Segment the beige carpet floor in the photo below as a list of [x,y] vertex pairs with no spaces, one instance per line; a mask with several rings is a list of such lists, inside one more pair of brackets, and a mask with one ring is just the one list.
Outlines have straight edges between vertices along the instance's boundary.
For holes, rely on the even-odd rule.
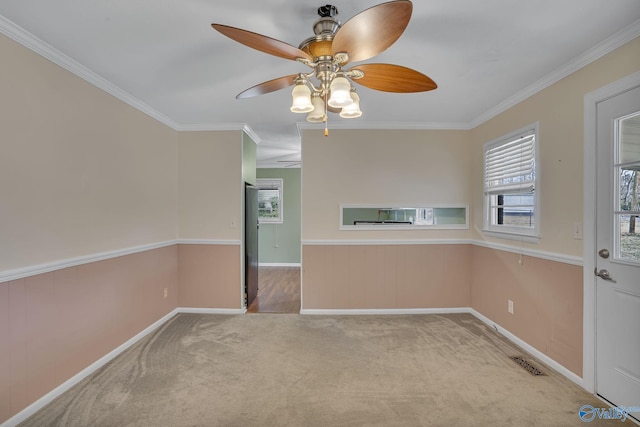
[[[148,336],[25,421],[21,426],[402,426],[584,426],[577,413],[582,405],[605,406],[602,402],[533,359],[469,314],[390,316],[307,316],[283,314],[212,315],[198,314],[179,314]],[[522,354],[545,371],[548,376],[532,376],[508,357]],[[587,425],[622,425],[619,420],[604,422],[597,419]]]

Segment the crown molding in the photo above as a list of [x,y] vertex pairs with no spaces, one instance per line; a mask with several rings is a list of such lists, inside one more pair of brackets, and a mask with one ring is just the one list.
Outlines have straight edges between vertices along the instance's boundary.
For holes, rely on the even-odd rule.
[[179,127],[178,123],[141,101],[137,98],[73,59],[66,55],[6,18],[0,15],[0,32],[20,44],[100,89],[175,130]]
[[243,131],[253,140],[256,145],[260,144],[262,140],[261,139],[248,124],[244,124]]
[[[470,130],[480,125],[544,89],[636,38],[640,36],[640,20],[638,20],[572,60],[568,63],[490,109],[469,122],[412,122],[408,123],[386,122],[372,122],[332,123],[331,129],[379,130]],[[215,124],[181,124],[166,116],[83,65],[66,55],[6,18],[0,15],[0,32],[13,40],[97,87],[176,131],[205,131],[244,130],[257,144],[262,139],[245,123]],[[303,122],[297,122],[298,133],[303,129],[322,129],[322,125]]]
[[473,120],[468,125],[468,129],[473,129],[548,87],[618,48],[640,36],[640,19],[586,51],[563,66],[555,70],[541,79],[488,110]]
[[[338,130],[342,129],[351,130],[471,130],[470,124],[458,122],[370,122],[354,121],[349,123],[343,122],[332,122],[330,125],[330,130]],[[297,122],[297,126],[299,130],[316,129],[324,129],[324,124],[320,124],[304,122]]]

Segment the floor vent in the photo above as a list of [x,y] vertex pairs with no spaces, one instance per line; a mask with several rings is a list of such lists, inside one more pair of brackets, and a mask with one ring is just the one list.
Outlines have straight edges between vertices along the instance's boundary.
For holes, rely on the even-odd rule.
[[546,374],[530,362],[522,357],[520,356],[511,356],[510,358],[520,366],[532,375],[537,376],[545,376]]

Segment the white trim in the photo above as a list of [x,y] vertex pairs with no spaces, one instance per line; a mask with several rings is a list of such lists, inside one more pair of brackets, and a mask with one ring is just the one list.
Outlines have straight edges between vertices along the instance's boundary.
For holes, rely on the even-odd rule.
[[[480,125],[517,104],[630,41],[640,36],[640,19],[577,57],[572,61],[556,70],[467,123],[457,122],[441,122],[425,123],[421,122],[403,123],[352,122],[331,124],[334,129],[380,129],[403,130],[470,130]],[[225,124],[180,124],[151,107],[43,41],[3,16],[0,16],[0,32],[13,40],[126,103],[173,129],[177,131],[199,131],[244,130],[259,144],[260,139],[245,123]],[[319,125],[299,121],[296,125],[301,140],[301,129],[320,129]]]
[[15,426],[24,421],[65,392],[96,371],[119,355],[127,349],[158,328],[178,313],[178,308],[170,312],[125,342],[55,388],[21,411],[1,424],[0,427],[4,427]]
[[552,85],[564,78],[606,55],[616,49],[640,36],[640,19],[595,46],[589,49],[568,63],[557,69],[541,79],[517,93],[513,95],[494,107],[489,109],[479,116],[474,119],[468,124],[469,128],[475,128],[530,97]]
[[177,239],[175,244],[181,244],[202,245],[241,245],[242,243],[240,239]]
[[[11,270],[0,271],[0,283],[6,282],[49,272],[123,256],[156,249],[177,244],[204,245],[241,245],[241,241],[234,239],[225,240],[207,239],[178,239],[168,241],[122,249],[55,261]],[[530,249],[478,240],[466,239],[425,239],[421,240],[385,239],[371,240],[360,239],[356,240],[306,240],[301,242],[301,246],[324,245],[431,245],[458,244],[470,244],[534,257],[579,266],[583,266],[583,259],[579,257]],[[265,263],[260,265],[267,266],[300,267],[301,263]],[[587,223],[585,215],[585,232]],[[585,271],[589,271],[585,266]]]
[[[537,244],[540,242],[541,237],[538,234],[534,235],[520,234],[514,231],[514,232],[505,231],[491,230],[484,228],[482,230],[483,234],[490,237],[508,240],[522,242]],[[485,216],[487,213],[485,209]]]
[[[118,347],[96,361],[18,413],[1,424],[0,427],[12,427],[24,421],[62,394],[91,374],[112,360],[127,349],[155,330],[177,314],[182,313],[236,315],[245,313],[247,309],[232,309],[192,308],[180,307],[173,310]],[[518,346],[522,348],[559,373],[584,388],[583,380],[578,376],[546,355],[542,353],[513,334],[470,307],[455,307],[453,308],[431,308],[397,309],[311,309],[300,310],[300,314],[309,315],[396,315],[468,313],[479,319]]]
[[0,271],[0,283],[6,282],[71,267],[87,264],[133,254],[147,251],[178,244],[217,245],[241,245],[240,240],[224,240],[202,239],[178,239],[173,240],[144,245],[87,255],[78,257],[70,258],[10,270]]
[[62,269],[105,260],[127,255],[143,252],[173,245],[177,242],[175,240],[167,241],[104,252],[60,260],[50,262],[11,270],[0,271],[0,283],[6,282]]
[[[471,123],[453,122],[376,122],[350,121],[348,122],[332,122],[331,127],[332,130],[468,130],[472,129]],[[297,122],[297,127],[299,130],[320,129],[324,129],[324,125],[317,124],[306,122]]]
[[338,246],[343,245],[425,245],[448,244],[472,244],[475,242],[470,239],[349,239],[331,240],[312,239],[308,240],[303,240],[300,245],[321,245],[327,245],[329,246],[334,245]]
[[538,350],[515,335],[472,308],[469,308],[468,312],[490,327],[494,328],[500,334],[516,345],[522,348],[529,353],[554,370],[567,378],[584,389],[583,379],[579,376],[566,368],[545,354]]
[[126,103],[136,109],[175,130],[179,127],[178,123],[148,105],[137,98],[96,73],[35,36],[6,18],[0,15],[0,32],[20,44],[77,76],[98,88]]
[[196,132],[219,131],[241,131],[245,129],[246,123],[221,123],[219,124],[193,124],[183,125],[179,124],[173,129],[179,132]]
[[554,370],[567,378],[581,387],[584,387],[583,383],[583,379],[548,356],[530,345],[509,331],[494,322],[471,307],[456,307],[452,308],[426,308],[404,309],[305,309],[300,311],[300,315],[404,315],[427,314],[444,314],[467,313],[472,315],[519,347],[529,353]]
[[[405,230],[434,229],[469,229],[469,204],[436,204],[426,205],[422,204],[400,203],[392,205],[374,204],[349,204],[341,203],[339,206],[339,225],[338,229],[342,231],[362,231]],[[434,215],[434,223],[429,225],[425,224],[396,224],[392,223],[372,225],[370,224],[344,224],[344,211],[351,208],[371,208],[381,210],[405,210],[428,209],[439,209],[444,208],[461,209],[465,210],[465,224],[435,224],[435,212]],[[408,208],[403,208],[399,206],[408,206]],[[396,209],[392,206],[398,206]]]
[[512,245],[501,244],[492,242],[473,239],[447,239],[403,240],[399,239],[393,240],[371,240],[361,239],[359,240],[304,240],[301,242],[302,246],[327,245],[327,246],[356,245],[436,245],[459,244],[467,244],[524,255],[542,259],[580,266],[584,265],[582,257],[525,248]]
[[243,129],[242,129],[253,141],[257,146],[259,144],[263,141],[261,139],[255,132],[248,124],[244,124]]
[[596,297],[595,276],[589,273],[595,269],[596,237],[596,204],[594,188],[596,188],[596,138],[597,104],[610,98],[640,85],[640,71],[639,71],[584,95],[584,107],[583,192],[584,203],[583,216],[583,250],[584,258],[583,291],[583,370],[584,386],[589,392],[596,393],[595,375],[596,371]]
[[579,266],[583,266],[583,259],[582,257],[550,252],[525,248],[512,245],[501,244],[487,241],[478,240],[474,240],[473,244],[477,246],[514,253],[557,262]]
[[[540,160],[539,121],[533,123],[489,141],[483,144],[483,232],[492,237],[521,241],[525,241],[529,243],[538,243],[540,236],[540,231],[541,227],[540,220],[541,205],[540,184]],[[530,136],[533,135],[534,166],[533,170],[534,176],[533,188],[535,189],[534,196],[534,205],[533,228],[529,229],[513,227],[504,225],[492,224],[490,217],[490,201],[489,199],[492,195],[501,194],[488,190],[486,181],[487,167],[486,163],[487,151],[497,147],[512,143],[521,138]]]
[[455,307],[453,308],[422,308],[400,309],[304,309],[300,310],[300,315],[405,315],[428,314],[442,314],[465,313],[470,313],[470,307]]
[[301,267],[301,263],[299,262],[297,263],[259,263],[259,267]]
[[233,315],[246,313],[246,309],[223,309],[201,308],[184,308],[180,307],[173,310],[113,350],[58,386],[18,413],[1,424],[0,427],[13,427],[24,421],[62,394],[105,365],[146,336],[161,326],[177,314],[182,313],[215,314]]
[[246,314],[246,308],[228,309],[230,308],[197,308],[183,307],[179,307],[175,310],[177,314],[178,313],[201,314],[212,314],[233,315]]

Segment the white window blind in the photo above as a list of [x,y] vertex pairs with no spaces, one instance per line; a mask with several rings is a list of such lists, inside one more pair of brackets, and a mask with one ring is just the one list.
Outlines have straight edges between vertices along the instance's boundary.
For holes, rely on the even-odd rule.
[[529,193],[534,190],[535,182],[535,131],[532,129],[513,138],[496,142],[485,149],[485,181],[484,190],[486,195],[522,193]]

